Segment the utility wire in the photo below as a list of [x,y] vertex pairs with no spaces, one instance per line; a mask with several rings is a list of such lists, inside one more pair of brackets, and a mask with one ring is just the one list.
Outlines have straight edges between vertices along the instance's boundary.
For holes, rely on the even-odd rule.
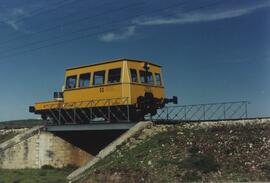
[[[3,50],[0,51],[0,54],[6,52],[15,51],[13,50],[17,51],[17,50],[22,48],[23,49],[27,47],[35,45],[46,42],[57,39],[63,37],[64,37],[70,34],[79,33],[94,29],[98,28],[102,28],[102,26],[107,25],[112,25],[120,21],[118,20],[120,19],[112,21],[109,24],[105,23],[106,24],[93,25],[91,24],[90,26],[74,31],[69,33],[65,35],[60,35],[53,36],[47,39],[37,41],[22,45],[14,47],[9,49]],[[141,14],[129,17],[128,18],[124,17],[123,18],[120,22],[122,21],[126,22],[125,21],[132,19],[130,18],[135,18],[135,17],[143,15],[144,11]],[[114,11],[120,11],[130,7],[134,7],[135,4],[134,4],[123,7],[119,7],[121,8],[114,9]],[[183,2],[177,4],[178,6],[180,5],[184,5],[186,2],[183,1]],[[100,14],[98,14],[97,17],[101,16],[99,15],[104,15],[104,13]],[[110,14],[111,14],[112,10],[110,11],[106,12]],[[164,8],[157,10],[159,11],[163,9],[165,9]],[[96,18],[95,16],[94,18]]]
[[[26,50],[22,51],[16,53],[11,55],[7,55],[4,57],[1,58],[5,58],[18,55],[19,54],[23,54],[25,53],[34,51],[50,47],[60,45],[65,43],[74,41],[79,40],[86,38],[88,38],[97,35],[105,33],[111,31],[120,29],[119,28],[119,26],[115,26],[117,27],[112,28],[99,32],[97,32],[89,34],[81,35],[70,39],[64,40],[57,42],[45,45],[31,49]],[[197,7],[188,11],[189,12],[205,8],[216,5],[222,1],[218,1],[218,2],[213,3],[206,5],[208,6],[203,6]],[[165,8],[159,9],[156,10],[151,13],[152,14],[156,12],[160,13],[160,11],[169,9],[170,8],[174,8],[179,6],[179,4],[175,4],[171,6]],[[118,24],[121,23],[126,22],[131,20],[129,19],[127,20],[123,20],[125,21],[118,22]],[[133,17],[128,17],[131,18],[136,18],[136,17],[144,15],[144,14],[140,15],[137,15]],[[115,22],[111,22],[113,23],[114,26],[115,24]],[[187,12],[186,10],[185,12]]]
[[[73,41],[96,35],[106,33],[106,32],[115,30],[119,29],[119,26],[116,26],[116,28],[113,28],[100,32],[93,33],[80,36],[75,37],[67,40],[63,40],[59,42],[49,44],[39,47],[28,50],[22,51],[19,53],[30,52],[28,51],[38,50],[44,48],[51,47],[49,46],[54,46],[65,43],[71,41]],[[111,24],[106,24],[109,25],[115,25],[115,23],[119,23],[117,24],[124,22],[129,21],[130,18],[134,18],[138,16],[142,16],[143,14],[139,15],[137,15],[130,17],[129,18],[129,19],[118,22],[116,21],[112,21]],[[205,7],[206,6],[200,6],[202,7],[193,8],[195,9],[190,9],[190,12],[196,10],[200,9],[205,8]],[[208,5],[207,8],[210,5],[212,6],[217,4],[217,2],[214,3]],[[163,8],[155,11],[153,12],[159,12],[164,9]],[[172,7],[178,7],[176,6],[180,4],[170,6]],[[169,8],[171,7],[166,7],[165,10]],[[102,25],[101,25],[97,27],[102,27]]]
[[[74,0],[71,0],[67,2],[67,0],[63,0],[61,1],[57,1],[59,2],[53,5],[60,5],[55,7],[52,9],[47,9],[46,11],[46,8],[44,12],[43,9],[44,11],[44,7],[39,8],[34,10],[33,11],[21,16],[14,20],[14,22],[18,23],[25,19],[27,19],[31,17],[45,13],[51,12],[56,10],[57,9],[65,6],[66,5],[71,4],[69,3],[74,3]],[[43,11],[40,11],[41,10]]]
[[[54,30],[60,28],[61,28],[64,26],[68,26],[72,25],[86,21],[94,19],[92,20],[94,20],[98,17],[113,13],[114,12],[121,11],[127,8],[133,7],[142,4],[137,3],[133,3],[133,4],[127,6],[115,8],[108,11],[108,10],[94,15],[89,17],[89,16],[81,18],[82,19],[77,19],[64,24],[55,26],[47,29],[42,30],[38,32],[28,36],[29,37],[36,36],[34,35],[38,34]],[[15,49],[24,48],[24,47],[29,45],[38,43],[40,41],[36,41],[26,44],[9,48],[5,50],[0,50],[0,54],[1,53],[5,51],[7,51],[10,49]],[[48,39],[40,40],[42,42],[48,41],[58,37],[59,36],[54,36]],[[87,29],[94,27],[92,26],[86,29],[84,27],[84,30],[89,30]],[[20,36],[19,39],[23,38],[24,38],[24,36]],[[74,33],[76,33],[76,31],[71,32]],[[1,46],[0,47],[3,47],[3,43]],[[80,32],[81,32],[81,30],[77,31]],[[17,40],[19,40],[18,39],[14,39]],[[8,44],[10,42],[9,40]]]
[[[70,21],[47,28],[41,30],[30,34],[28,35],[21,35],[14,37],[11,39],[6,40],[2,42],[0,42],[0,47],[2,47],[7,44],[8,44],[13,41],[17,41],[23,39],[32,37],[38,35],[42,33],[49,32],[59,28],[61,28],[64,26],[68,26],[76,24],[82,22],[87,21],[91,19],[96,18],[96,16],[99,16],[107,12],[103,12],[102,14],[99,13],[98,15],[90,16],[90,17],[88,16],[81,18]],[[88,9],[88,11],[95,10],[96,10],[100,8],[104,9],[104,5],[108,5],[115,4],[115,2],[111,1],[113,2],[109,3],[104,2],[101,4],[97,6],[91,7],[93,8]],[[74,12],[76,13],[69,14],[65,16],[61,17],[64,18],[69,17],[74,15],[74,16],[78,15],[78,12]],[[88,6],[84,6],[84,8],[89,8]]]

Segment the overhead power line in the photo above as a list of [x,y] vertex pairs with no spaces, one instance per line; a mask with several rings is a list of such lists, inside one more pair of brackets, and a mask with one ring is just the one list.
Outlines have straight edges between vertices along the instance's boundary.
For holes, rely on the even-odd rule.
[[[90,20],[97,17],[98,16],[102,15],[105,12],[102,12],[102,14],[100,13],[96,15],[92,16],[88,16],[70,21],[65,22],[57,25],[56,26],[48,27],[45,28],[36,32],[30,33],[32,34],[24,35],[19,35],[7,40],[0,42],[0,47],[2,47],[9,43],[13,41],[17,41],[22,39],[29,38],[33,37],[42,33],[44,33],[52,31],[59,28],[63,28],[64,26],[68,26],[72,25],[86,21]],[[100,9],[101,7],[103,10],[105,5],[107,5],[109,6],[116,3],[112,1],[113,2],[109,3],[104,2],[100,4],[97,6],[92,7],[84,6],[84,8],[88,8],[88,11]],[[76,13],[69,14],[65,16],[62,17],[62,19],[68,17],[72,17],[77,15],[81,12],[74,12]],[[56,10],[55,8],[54,10]]]
[[[35,35],[35,34],[39,34],[41,33],[50,31],[55,30],[58,28],[63,28],[63,26],[68,26],[72,25],[86,21],[90,20],[94,20],[99,17],[102,16],[113,13],[114,12],[121,11],[127,9],[131,7],[136,7],[142,4],[134,3],[127,6],[121,7],[119,7],[99,13],[90,17],[85,17],[80,19],[74,20],[68,23],[63,23],[65,24],[55,26],[51,28],[49,28],[45,30],[40,31],[31,36],[28,37],[31,37]],[[55,36],[53,36],[48,39],[44,39],[42,40],[36,41],[21,45],[17,46],[2,50],[0,50],[0,54],[3,52],[8,51],[11,49],[16,49],[25,48],[25,46],[29,46],[48,41],[53,40],[58,37],[62,37],[66,35],[59,36],[57,35]],[[89,27],[78,30],[76,31],[81,32],[96,27],[92,25]],[[74,33],[78,33],[75,31],[71,32]],[[3,45],[0,45],[0,47],[3,47]]]
[[68,0],[70,1],[65,0],[59,1],[53,5],[56,7],[50,9],[46,9],[43,7],[38,8],[24,15],[22,15],[16,19],[12,20],[15,22],[19,23],[23,20],[27,19],[31,17],[45,13],[48,13],[56,10],[65,6],[66,5],[71,4],[69,3],[74,3],[74,0]]
[[[48,44],[38,47],[33,48],[18,52],[15,53],[10,55],[6,55],[5,57],[2,58],[6,58],[8,57],[26,53],[50,47],[60,45],[65,43],[74,41],[79,40],[101,34],[111,31],[118,30],[119,28],[119,26],[115,26],[115,27],[102,31],[87,34],[74,37],[70,39],[63,40],[58,42]],[[218,4],[223,1],[218,1],[211,3],[206,6],[202,6],[191,9],[188,10],[190,11],[185,11],[186,13],[189,12],[205,8],[213,6]],[[157,12],[160,13],[160,11],[163,11],[171,8],[175,8],[181,5],[181,3],[177,3],[168,7],[159,9],[156,10],[151,12],[151,14],[147,14],[147,15],[151,15]],[[120,21],[115,21],[111,22],[113,26],[114,25],[119,24],[125,22],[130,21],[130,18],[136,18],[146,14],[139,14],[141,15],[137,15],[130,17],[128,19]],[[110,24],[105,24],[108,25],[112,25]]]
[[[90,26],[74,31],[69,33],[65,35],[60,35],[53,36],[49,38],[33,42],[18,46],[9,49],[3,50],[1,50],[0,53],[9,52],[15,52],[19,49],[24,49],[30,46],[36,45],[42,43],[49,42],[47,41],[55,40],[59,38],[64,37],[70,34],[75,34],[98,28],[102,28],[103,26],[114,25],[114,24],[119,22],[119,18],[118,20],[115,20],[108,23],[95,25],[90,24]],[[131,5],[126,6],[122,7],[118,7],[117,9],[107,11],[108,14],[110,14],[114,12],[115,11],[121,11],[125,9],[129,9],[130,7],[134,7],[135,3]],[[120,22],[123,22],[128,21],[133,18],[135,18],[138,16],[143,16],[145,12],[146,11],[142,11],[141,14],[135,15],[132,16],[127,18],[125,17],[121,17]],[[165,10],[169,8],[173,8],[173,6],[171,6],[167,8],[161,8],[157,10],[156,10],[152,13],[158,12],[158,13],[163,10],[165,9]],[[182,6],[186,4],[186,1],[183,1],[180,3],[175,4],[178,6]],[[104,15],[104,13],[102,13],[97,15],[98,18],[100,15]],[[138,13],[140,13],[139,11]],[[95,16],[94,18],[96,18]]]

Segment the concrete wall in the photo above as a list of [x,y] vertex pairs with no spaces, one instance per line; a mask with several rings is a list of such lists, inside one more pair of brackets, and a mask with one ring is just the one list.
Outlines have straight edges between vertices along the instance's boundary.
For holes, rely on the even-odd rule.
[[74,182],[82,178],[87,175],[86,173],[88,169],[101,160],[108,156],[108,155],[116,150],[118,146],[122,145],[124,143],[129,139],[136,135],[140,134],[142,130],[149,128],[151,128],[153,123],[149,121],[147,122],[140,122],[138,123],[134,126],[124,133],[119,137],[113,141],[107,146],[103,149],[92,159],[83,166],[79,168],[70,174],[67,178],[70,183],[73,182]]
[[94,157],[86,152],[76,147],[51,133],[45,132],[42,127],[41,127],[28,130],[22,134],[18,135],[15,137],[0,145],[0,168],[9,169],[35,168],[40,168],[45,165],[50,165],[56,167],[63,167],[69,165],[81,166]]

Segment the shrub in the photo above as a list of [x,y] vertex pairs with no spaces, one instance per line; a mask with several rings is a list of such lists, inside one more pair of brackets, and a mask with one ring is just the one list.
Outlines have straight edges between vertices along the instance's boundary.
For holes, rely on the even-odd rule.
[[40,168],[43,169],[54,169],[56,168],[51,165],[44,165]]

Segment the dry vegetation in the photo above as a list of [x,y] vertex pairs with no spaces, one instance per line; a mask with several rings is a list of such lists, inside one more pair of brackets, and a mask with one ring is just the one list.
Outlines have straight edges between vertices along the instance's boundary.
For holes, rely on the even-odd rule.
[[173,126],[156,126],[151,129],[146,129],[141,135],[131,139],[128,143],[118,148],[118,150],[103,160],[99,162],[87,172],[86,177],[79,183],[106,182],[183,182],[213,181],[217,182],[224,181],[240,181],[244,182],[249,181],[270,181],[270,121],[262,122],[258,121],[250,123],[224,123],[200,124],[196,123]]
[[0,122],[0,130],[3,129],[13,129],[26,128],[30,128],[34,126],[43,125],[46,123],[45,121],[33,119],[27,119],[25,120],[20,120],[8,121],[4,121]]
[[33,126],[45,124],[45,122],[40,120],[30,119],[26,120],[23,120],[7,121],[0,122],[0,144],[12,138],[18,134],[23,132],[29,128],[33,127]]

